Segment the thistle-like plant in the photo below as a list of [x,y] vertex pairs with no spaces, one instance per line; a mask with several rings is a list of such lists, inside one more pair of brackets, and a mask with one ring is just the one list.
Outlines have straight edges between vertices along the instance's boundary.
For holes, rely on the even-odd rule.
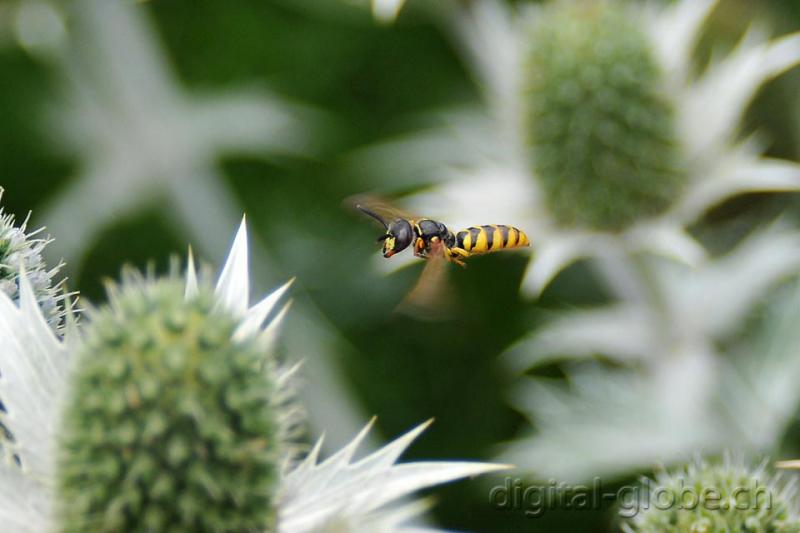
[[[756,308],[760,308],[781,282],[786,283],[800,268],[800,234],[794,230],[775,226],[750,237],[728,254],[697,268],[656,257],[644,258],[642,268],[651,274],[649,299],[628,300],[600,308],[564,313],[531,333],[508,351],[501,360],[513,373],[521,373],[555,361],[565,364],[566,380],[529,376],[520,378],[509,397],[518,410],[535,423],[536,429],[528,428],[500,454],[506,460],[518,460],[520,469],[539,475],[575,480],[597,475],[613,476],[643,468],[657,460],[669,464],[694,450],[723,451],[734,441],[742,450],[767,451],[778,441],[800,402],[800,396],[793,384],[800,376],[800,367],[793,362],[799,353],[795,319],[800,320],[800,298],[796,290],[784,290],[782,298],[768,306],[766,316],[757,327],[751,325],[752,339],[743,341],[741,334]],[[613,368],[596,359],[597,355],[614,363]]]
[[212,289],[203,283],[192,297],[184,298],[185,286],[180,280],[137,280],[130,276],[110,294],[110,305],[95,312],[89,321],[84,340],[77,351],[71,396],[67,403],[60,436],[59,495],[62,506],[59,517],[63,531],[147,529],[157,531],[176,526],[199,531],[231,531],[264,530],[272,527],[273,516],[263,510],[272,509],[282,447],[272,398],[278,386],[270,372],[264,371],[264,356],[254,337],[232,342],[237,324],[236,316],[216,304]]
[[708,210],[731,196],[754,191],[796,190],[800,185],[800,164],[763,156],[764,146],[755,138],[737,139],[740,118],[761,85],[800,62],[800,33],[768,41],[759,30],[751,30],[731,53],[712,62],[697,75],[691,75],[692,54],[705,20],[717,3],[713,0],[684,0],[661,7],[610,0],[595,2],[552,1],[540,6],[515,9],[498,0],[446,2],[433,10],[458,44],[484,95],[480,108],[456,108],[431,117],[425,131],[363,150],[352,157],[376,176],[390,175],[403,186],[420,185],[419,176],[431,176],[441,184],[409,202],[411,211],[438,217],[457,227],[502,221],[517,224],[533,236],[534,253],[522,286],[535,296],[564,268],[579,258],[590,257],[608,285],[624,298],[637,289],[631,280],[631,255],[644,251],[695,265],[707,258],[706,249],[685,230]]
[[[660,471],[654,480],[648,479],[642,480],[647,490],[643,500],[648,506],[637,509],[624,509],[620,512],[631,517],[621,525],[625,533],[709,533],[722,531],[795,532],[800,531],[800,525],[795,504],[796,488],[778,474],[768,472],[766,462],[753,469],[742,462],[726,457],[723,462],[715,463],[699,460],[673,472]],[[638,511],[632,518],[628,513]]]
[[462,462],[394,463],[425,426],[419,427],[362,460],[352,459],[368,428],[340,452],[320,462],[321,440],[304,460],[296,463],[288,430],[297,423],[297,410],[287,405],[293,370],[282,370],[271,350],[284,312],[274,312],[286,286],[250,307],[245,225],[241,226],[226,264],[213,291],[198,278],[191,260],[185,277],[160,280],[127,277],[112,293],[112,303],[91,313],[81,330],[71,324],[62,340],[46,324],[25,271],[20,272],[20,305],[0,294],[0,393],[8,402],[2,420],[16,436],[13,447],[17,462],[0,464],[0,521],[10,530],[22,532],[73,531],[91,529],[143,528],[151,531],[182,530],[311,532],[327,528],[355,531],[397,530],[422,508],[418,505],[396,507],[391,504],[420,488],[502,468],[498,465]]
[[[46,265],[42,254],[50,239],[42,236],[44,228],[31,231],[27,231],[28,217],[18,226],[13,215],[4,213],[0,206],[0,290],[14,301],[19,302],[20,271],[25,270],[32,286],[37,301],[50,327],[58,332],[63,324],[64,312],[64,300],[68,297],[64,293],[63,280],[57,281],[57,275],[62,266],[61,263],[51,268]],[[4,191],[0,186],[0,201]]]
[[[419,185],[419,176],[434,176],[442,183],[409,201],[411,211],[443,219],[455,227],[480,223],[514,223],[530,233],[534,251],[522,287],[537,296],[564,267],[585,256],[615,300],[608,307],[565,314],[531,333],[504,358],[512,372],[522,374],[549,360],[565,361],[566,380],[523,377],[509,397],[522,414],[536,423],[506,447],[503,456],[533,475],[580,480],[599,474],[612,476],[660,461],[672,462],[694,448],[719,450],[734,439],[752,449],[767,449],[778,438],[799,398],[785,386],[769,390],[769,378],[798,375],[794,365],[775,371],[796,355],[790,326],[761,348],[776,354],[771,364],[755,369],[741,347],[729,344],[730,336],[775,285],[797,271],[800,248],[797,231],[779,227],[755,234],[722,257],[714,257],[686,230],[709,210],[732,196],[753,191],[796,190],[800,185],[800,164],[767,157],[757,137],[739,139],[739,121],[760,86],[800,62],[800,33],[769,40],[759,30],[751,30],[729,54],[717,56],[696,74],[691,55],[707,17],[718,3],[714,0],[684,0],[664,5],[612,1],[582,2],[551,1],[527,9],[492,0],[444,3],[434,11],[459,44],[484,96],[481,108],[451,110],[431,118],[432,126],[414,136],[367,149],[353,156],[378,176],[391,175],[405,186]],[[754,405],[769,405],[773,415],[756,417]],[[610,366],[595,360],[597,355],[616,363]]]
[[[54,6],[70,24],[56,54],[45,56],[45,67],[53,69],[61,98],[47,107],[49,121],[42,128],[55,144],[79,161],[79,173],[69,180],[69,185],[46,204],[39,215],[60,238],[53,243],[49,252],[79,262],[97,236],[123,217],[159,202],[167,202],[175,208],[161,211],[169,223],[188,232],[192,240],[209,253],[223,254],[228,244],[227,230],[239,217],[240,209],[217,162],[224,157],[247,155],[258,159],[274,154],[302,155],[311,151],[311,132],[316,116],[307,107],[290,102],[255,83],[243,88],[210,88],[197,92],[182,85],[161,42],[158,29],[148,15],[150,4],[100,0],[75,0]],[[307,392],[308,400],[339,420],[328,433],[340,443],[359,428],[365,415],[355,412],[348,390],[327,365],[334,359],[328,339],[336,337],[307,301],[294,309],[321,333],[315,338],[302,331],[298,343],[314,343],[313,350],[321,356],[308,359],[306,369],[322,384],[319,388],[336,393],[324,399]],[[268,278],[273,266],[264,247],[256,243],[251,249],[260,277]]]
[[80,170],[60,196],[55,196],[40,215],[61,238],[52,243],[59,255],[80,259],[93,239],[123,213],[131,213],[158,200],[170,201],[176,208],[165,212],[172,222],[186,229],[198,244],[221,254],[228,242],[225,228],[236,222],[240,211],[217,166],[218,159],[231,154],[261,157],[271,153],[302,154],[309,149],[307,126],[311,121],[306,110],[264,90],[232,89],[196,94],[183,87],[177,78],[144,5],[93,0],[75,0],[58,6],[70,23],[69,33],[47,65],[54,66],[61,98],[48,109],[47,139],[81,161]]
[[[45,228],[27,231],[28,218],[16,226],[14,216],[3,212],[0,206],[0,292],[6,295],[16,305],[20,305],[20,289],[21,273],[25,272],[31,286],[34,297],[49,327],[58,335],[63,333],[65,311],[73,295],[65,293],[64,280],[55,281],[62,264],[50,268],[45,264],[42,254],[44,248],[50,242],[49,238],[41,236]],[[15,437],[6,425],[0,422],[0,449],[4,455],[13,457],[13,453],[8,445]],[[0,394],[0,411],[4,412],[6,407]],[[4,191],[0,186],[0,201]],[[0,380],[4,371],[0,367]]]

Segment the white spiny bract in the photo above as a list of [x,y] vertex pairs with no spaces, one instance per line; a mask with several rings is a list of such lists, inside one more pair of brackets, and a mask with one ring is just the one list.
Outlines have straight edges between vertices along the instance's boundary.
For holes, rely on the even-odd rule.
[[[417,503],[392,505],[417,490],[453,480],[506,468],[502,465],[462,462],[396,463],[397,459],[426,426],[421,426],[360,460],[353,460],[355,450],[365,437],[369,426],[342,450],[324,461],[319,459],[321,440],[304,460],[297,462],[288,434],[298,425],[297,409],[290,406],[286,413],[279,412],[291,404],[291,375],[296,369],[282,370],[273,359],[272,351],[278,326],[287,308],[274,312],[288,284],[250,307],[246,231],[243,223],[211,297],[202,285],[191,261],[174,307],[221,313],[238,323],[231,328],[230,341],[233,352],[243,346],[262,355],[263,369],[254,365],[253,372],[267,372],[278,393],[271,404],[283,456],[275,484],[260,484],[270,494],[250,495],[265,502],[263,511],[266,524],[271,516],[277,522],[267,530],[290,533],[319,531],[329,527],[337,531],[405,531],[407,521],[425,508]],[[81,326],[87,333],[70,321],[64,338],[57,337],[46,322],[34,296],[32,285],[24,269],[20,275],[19,305],[0,293],[0,395],[5,401],[7,412],[0,414],[0,420],[14,434],[13,455],[0,464],[0,522],[8,531],[46,533],[70,528],[60,519],[81,502],[59,499],[56,482],[65,451],[59,449],[63,435],[58,432],[68,418],[62,416],[71,399],[88,392],[72,388],[79,380],[81,351],[90,348],[91,320]],[[174,298],[174,280],[160,281],[137,278],[124,281],[115,295],[116,305],[130,306],[135,315],[144,298],[128,298],[130,292]],[[129,386],[121,396],[110,391],[107,414],[118,408],[117,396],[140,406]],[[161,530],[156,523],[170,517],[153,511],[142,516],[154,531]],[[83,489],[98,497],[97,479]],[[105,509],[96,516],[121,516],[113,509]],[[151,348],[152,341],[140,336],[133,340]],[[79,424],[66,431],[74,436],[85,428]],[[210,297],[216,302],[210,307],[195,303]],[[215,487],[214,480],[200,479],[200,486]],[[132,435],[120,427],[117,432],[123,441]],[[159,484],[160,495],[170,487],[166,481]],[[238,494],[229,495],[239,502],[248,495]],[[226,368],[227,362],[217,362],[215,367]],[[142,470],[142,463],[128,472]],[[238,401],[232,396],[226,395],[226,401]],[[126,461],[124,452],[116,461]],[[114,467],[105,473],[114,477]],[[107,334],[108,320],[101,329]],[[213,438],[231,437],[214,433]],[[156,316],[164,309],[152,309]],[[142,503],[134,494],[131,501]]]
[[186,229],[194,242],[221,255],[229,238],[225,229],[236,223],[240,210],[216,162],[232,154],[262,158],[269,154],[303,154],[309,150],[309,126],[313,121],[306,109],[265,90],[248,87],[191,91],[181,85],[149,17],[146,4],[100,0],[76,0],[59,4],[71,28],[58,53],[46,59],[59,75],[60,97],[50,111],[46,132],[55,144],[80,161],[79,171],[64,190],[39,214],[53,233],[61,236],[52,244],[58,256],[80,258],[94,238],[122,215],[161,199],[175,208],[163,211],[169,222]]
[[[3,212],[0,206],[0,291],[6,294],[13,301],[20,301],[19,287],[20,271],[25,271],[33,289],[35,297],[47,322],[54,331],[59,331],[63,323],[65,309],[64,304],[63,283],[55,279],[62,265],[60,264],[48,269],[42,256],[43,250],[50,241],[47,237],[41,237],[44,227],[28,233],[27,228],[27,219],[20,224],[15,226],[15,216]],[[0,200],[4,191],[0,187]]]
[[[776,226],[754,234],[725,256],[695,268],[654,256],[642,260],[650,275],[647,299],[624,301],[607,307],[564,314],[535,331],[504,355],[503,361],[512,372],[520,373],[553,361],[568,361],[566,382],[538,377],[523,377],[509,396],[519,411],[536,423],[536,432],[529,428],[500,453],[503,460],[518,461],[519,469],[560,479],[583,480],[595,475],[618,476],[660,461],[669,464],[693,450],[722,451],[734,441],[742,450],[765,451],[776,443],[800,402],[800,393],[793,384],[800,378],[800,368],[792,362],[799,354],[796,320],[800,320],[800,299],[795,291],[786,291],[786,299],[761,327],[757,342],[738,345],[726,343],[776,285],[789,279],[800,267],[800,232]],[[612,360],[623,368],[610,368],[593,360],[598,355]]]
[[318,458],[322,440],[318,441],[311,453],[286,476],[281,487],[279,514],[279,531],[321,531],[356,531],[373,532],[405,531],[404,523],[426,508],[422,502],[407,502],[399,507],[386,507],[398,500],[418,490],[454,480],[508,468],[507,466],[470,462],[437,461],[395,464],[399,457],[430,423],[422,424],[378,450],[357,461],[353,461],[354,454],[370,428],[371,422],[353,441],[331,457],[321,462]]
[[407,0],[337,0],[356,7],[364,9],[369,8],[375,20],[380,23],[392,23],[395,21]]
[[395,20],[403,6],[406,0],[371,0],[373,14],[376,19],[382,22],[391,22]]

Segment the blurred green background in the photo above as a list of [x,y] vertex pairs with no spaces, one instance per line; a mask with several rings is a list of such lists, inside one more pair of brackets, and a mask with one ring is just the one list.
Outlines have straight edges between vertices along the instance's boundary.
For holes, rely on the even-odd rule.
[[[240,0],[233,2],[187,0],[153,0],[136,4],[151,19],[176,78],[187,94],[242,88],[264,89],[309,108],[310,149],[304,154],[226,155],[217,161],[220,179],[232,190],[240,211],[247,213],[252,240],[263,246],[271,263],[254,282],[257,294],[287,277],[296,276],[295,298],[318,309],[342,340],[330,363],[339,369],[364,414],[377,414],[381,438],[390,438],[431,417],[436,421],[405,458],[490,459],[499,444],[513,437],[523,421],[504,399],[513,380],[496,365],[496,357],[521,335],[555,311],[604,300],[605,293],[580,263],[564,272],[538,301],[526,301],[518,292],[528,253],[481,257],[452,277],[460,302],[454,318],[430,323],[392,312],[416,280],[421,264],[386,277],[374,269],[379,227],[341,205],[347,197],[376,188],[390,194],[409,187],[352,164],[351,155],[360,148],[416,130],[424,113],[461,103],[478,102],[479,92],[447,35],[413,0],[393,25],[376,24],[368,9],[332,0]],[[64,75],[55,58],[18,45],[7,31],[0,49],[0,183],[5,189],[3,207],[22,218],[33,209],[32,225],[48,223],[41,216],[86,168],[80,155],[53,141],[49,113],[63,102]],[[156,197],[119,216],[83,245],[87,252],[79,258],[65,257],[70,284],[89,302],[103,301],[103,278],[115,278],[126,262],[143,268],[151,259],[163,271],[171,254],[184,254],[189,241],[209,264],[219,265],[223,258],[173,223],[171,201]],[[480,531],[609,530],[614,513],[552,511],[535,520],[518,511],[499,511],[489,506],[488,489],[503,478],[437,488],[434,518],[442,527]],[[796,160],[800,157],[800,74],[796,70],[767,85],[748,113],[747,128],[759,130],[769,142],[770,154]],[[713,16],[698,52],[698,64],[705,62],[715,48],[731,46],[754,20],[763,21],[777,34],[800,30],[800,4],[795,0],[724,0]],[[717,209],[696,231],[713,247],[724,248],[766,214],[794,204],[792,195],[761,195],[738,199]],[[7,15],[13,2],[1,0],[0,16]],[[414,186],[424,187],[429,178],[422,175]],[[219,230],[233,237],[234,226]]]

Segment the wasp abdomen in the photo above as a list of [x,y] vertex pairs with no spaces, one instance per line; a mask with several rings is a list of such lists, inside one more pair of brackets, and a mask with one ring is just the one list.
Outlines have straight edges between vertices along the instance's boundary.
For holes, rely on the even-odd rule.
[[470,253],[484,253],[506,249],[529,246],[530,242],[525,232],[515,227],[504,225],[482,225],[484,226],[471,227],[466,230],[460,231],[456,234],[456,246]]

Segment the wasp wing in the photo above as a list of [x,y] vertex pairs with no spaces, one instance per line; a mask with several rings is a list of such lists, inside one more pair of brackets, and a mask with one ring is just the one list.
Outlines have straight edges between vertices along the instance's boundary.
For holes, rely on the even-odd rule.
[[455,295],[448,281],[449,263],[445,257],[444,247],[441,242],[431,243],[431,248],[426,257],[426,263],[421,275],[413,288],[406,296],[397,307],[396,311],[413,317],[425,320],[439,320],[446,319],[452,315],[455,309]]
[[360,210],[377,219],[382,221],[384,225],[397,219],[404,219],[413,222],[424,218],[398,208],[388,201],[376,196],[365,194],[361,194],[346,198],[343,203],[346,207]]

